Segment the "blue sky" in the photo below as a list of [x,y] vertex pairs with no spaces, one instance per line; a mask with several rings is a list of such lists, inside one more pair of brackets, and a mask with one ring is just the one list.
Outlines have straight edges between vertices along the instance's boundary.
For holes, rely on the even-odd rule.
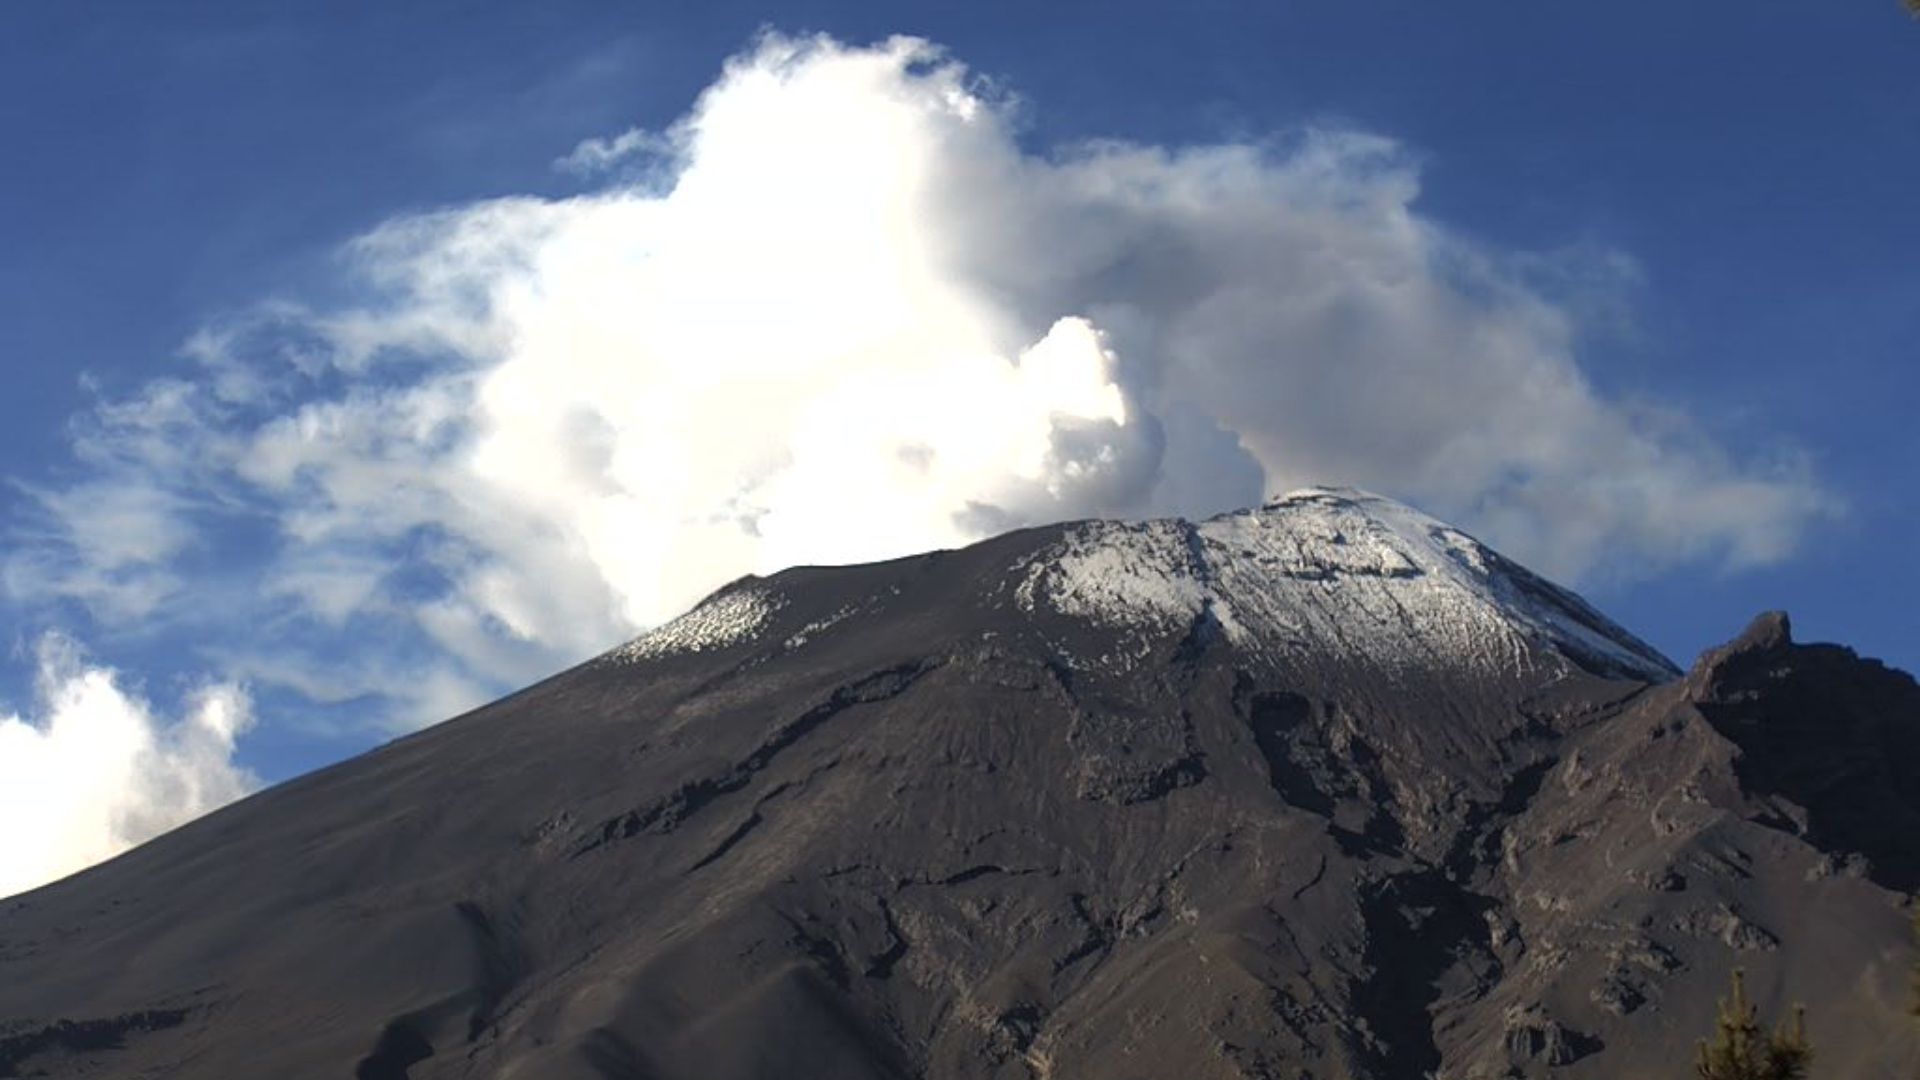
[[[1016,448],[996,446],[940,490],[965,501],[992,486],[1003,520],[1195,508],[1286,479],[1363,482],[1413,500],[1551,568],[1682,663],[1765,607],[1789,608],[1803,636],[1842,641],[1911,670],[1920,663],[1915,342],[1920,342],[1920,28],[1892,1],[1577,5],[1378,3],[644,5],[560,3],[9,5],[0,23],[0,366],[0,471],[7,476],[0,611],[13,651],[0,677],[0,715],[45,730],[93,690],[155,743],[95,781],[137,785],[144,760],[235,762],[255,780],[282,780],[614,642],[729,569],[764,569],[786,557],[850,558],[968,537],[941,526],[860,520],[873,544],[837,547],[815,521],[662,584],[591,547],[608,522],[561,507],[572,540],[490,521],[487,501],[547,484],[534,474],[436,488],[450,444],[524,457],[538,432],[437,414],[526,359],[459,335],[499,329],[422,284],[489,230],[581,230],[576,245],[486,248],[515,266],[623,232],[627,209],[667,195],[674,171],[721,154],[692,136],[592,171],[556,165],[587,140],[670,130],[716,82],[728,57],[776,69],[755,35],[824,33],[855,50],[911,33],[966,67],[953,84],[991,107],[986,135],[961,124],[893,134],[934,169],[1000,161],[993,201],[957,186],[903,218],[914,253],[1010,212],[1082,214],[1108,269],[1025,271],[1037,256],[1011,235],[978,242],[969,292],[909,302],[1001,307],[951,325],[1010,356],[1048,341],[1057,379],[1002,386],[1042,416],[1069,406],[1119,465],[1107,488],[1013,492]],[[1391,412],[1400,356],[1437,334],[1433,366],[1500,361],[1544,380],[1583,435],[1561,442],[1513,417],[1485,425],[1541,450],[1473,451],[1473,480],[1439,481],[1369,441],[1292,436],[1156,390],[1157,348],[1232,375],[1235,314],[1158,318],[1148,272],[1166,236],[1190,246],[1224,225],[1175,204],[1185,183],[1248,204],[1252,231],[1423,277],[1412,309],[1343,295],[1340,320],[1278,326],[1296,352],[1326,345],[1372,381],[1365,392],[1302,359],[1269,389],[1281,403],[1331,384],[1327,408],[1386,430],[1438,421],[1404,400]],[[1325,268],[1248,248],[1206,271],[1281,295],[1309,295]],[[706,443],[651,441],[599,416],[611,458],[678,475]],[[869,101],[900,86],[935,87],[926,56],[831,97],[847,124],[885,123]],[[396,524],[335,489],[361,483],[425,484],[419,510]],[[753,265],[808,267],[808,251],[760,252],[785,218],[714,244]],[[558,296],[579,274],[548,268],[532,281],[497,275],[462,286]],[[777,525],[801,478],[735,499]],[[1598,488],[1697,484],[1714,500],[1645,500]],[[736,139],[751,153],[766,106],[738,88]],[[160,390],[183,382],[201,393],[158,427]],[[1087,192],[1144,169],[1161,194]],[[63,531],[79,523],[126,539],[82,552]],[[1117,359],[1104,375],[1075,322],[1082,315]],[[314,404],[333,403],[329,450],[313,450]],[[210,709],[246,712],[251,728],[193,727]],[[422,442],[395,441],[379,424],[444,424]],[[824,126],[819,145],[857,160],[862,144]],[[733,213],[718,183],[719,219],[670,209],[694,233]],[[215,769],[194,806],[216,803],[232,777]],[[625,377],[582,368],[580,386],[602,392]],[[212,395],[218,374],[272,388]],[[1192,147],[1250,147],[1251,158],[1180,154]],[[1211,460],[1223,428],[1252,449]],[[646,349],[704,348],[687,328]],[[307,416],[306,441],[273,441]],[[784,443],[736,463],[751,473]],[[607,325],[614,356],[632,325]],[[154,466],[154,447],[193,448]],[[1163,155],[1146,166],[1111,147]]]

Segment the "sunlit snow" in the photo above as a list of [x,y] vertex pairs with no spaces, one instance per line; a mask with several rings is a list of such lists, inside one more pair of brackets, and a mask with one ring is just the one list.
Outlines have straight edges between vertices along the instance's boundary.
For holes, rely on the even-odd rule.
[[[1123,645],[1084,662],[1127,666],[1148,656],[1153,642],[1208,620],[1236,647],[1278,659],[1349,658],[1390,670],[1453,670],[1468,674],[1523,675],[1577,658],[1619,674],[1660,682],[1674,674],[1669,661],[1575,597],[1501,558],[1469,535],[1390,499],[1351,489],[1307,487],[1262,506],[1193,523],[1173,518],[1135,523],[1092,521],[1066,526],[1058,540],[1016,563],[1010,583],[1015,606],[1031,615],[1047,610],[1120,632]],[[785,602],[773,583],[755,579],[727,587],[686,614],[622,647],[613,658],[628,661],[725,647],[752,640]],[[793,631],[784,641],[790,651],[848,616],[849,608]]]
[[1015,595],[1028,611],[1043,603],[1057,611],[1111,627],[1186,627],[1207,611],[1235,645],[1280,656],[1352,656],[1390,667],[1449,667],[1519,674],[1561,650],[1598,659],[1622,673],[1659,681],[1672,674],[1669,662],[1575,598],[1504,562],[1468,535],[1392,500],[1351,489],[1309,488],[1288,494],[1259,509],[1222,515],[1203,522],[1089,523],[1072,527],[1055,547],[1032,561]]

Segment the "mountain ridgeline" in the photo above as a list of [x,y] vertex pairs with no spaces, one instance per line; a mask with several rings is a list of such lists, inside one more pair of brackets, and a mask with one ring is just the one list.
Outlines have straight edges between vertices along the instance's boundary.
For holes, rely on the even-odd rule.
[[1900,1077],[1920,1062],[1908,1010],[1910,893],[1920,886],[1920,690],[1912,678],[1835,646],[1795,644],[1784,615],[1768,615],[1684,672],[1578,598],[1417,511],[1357,491],[1314,488],[1207,522],[1087,523],[1028,529],[965,548],[854,568],[801,568],[733,583],[672,624],[493,705],[242,801],[81,875],[0,903],[0,1077],[515,1078],[519,1080],[1363,1080],[1686,1077],[1734,968],[1767,1016],[1803,1001],[1821,1077]]

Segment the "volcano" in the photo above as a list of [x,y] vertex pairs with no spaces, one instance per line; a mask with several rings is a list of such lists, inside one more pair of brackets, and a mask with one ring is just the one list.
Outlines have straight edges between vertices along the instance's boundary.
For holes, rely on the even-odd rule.
[[1208,521],[1084,522],[1023,530],[967,547],[865,566],[799,568],[729,584],[675,622],[504,700],[233,805],[67,880],[0,902],[0,1076],[585,1080],[1252,1080],[1684,1076],[1735,967],[1767,1014],[1804,1002],[1823,1076],[1895,1077],[1920,1061],[1907,1007],[1909,893],[1920,886],[1920,686],[1839,646],[1795,644],[1785,615],[1768,614],[1684,672],[1589,605],[1449,525],[1365,492],[1315,487]]

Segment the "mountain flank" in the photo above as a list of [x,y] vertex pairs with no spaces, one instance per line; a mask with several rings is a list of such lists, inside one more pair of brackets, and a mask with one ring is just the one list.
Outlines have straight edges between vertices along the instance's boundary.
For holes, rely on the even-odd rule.
[[1909,894],[1920,885],[1920,690],[1912,678],[1835,646],[1799,644],[1776,613],[1683,671],[1583,601],[1443,523],[1367,493],[1316,487],[1206,522],[1078,523],[1019,531],[966,548],[859,567],[801,568],[733,583],[672,624],[500,702],[240,802],[94,869],[0,904],[0,1077],[574,1078],[602,1080],[1253,1080],[1684,1076],[1735,966],[1770,1015],[1804,1001],[1822,1076],[1897,1077],[1920,1063],[1907,997]]

